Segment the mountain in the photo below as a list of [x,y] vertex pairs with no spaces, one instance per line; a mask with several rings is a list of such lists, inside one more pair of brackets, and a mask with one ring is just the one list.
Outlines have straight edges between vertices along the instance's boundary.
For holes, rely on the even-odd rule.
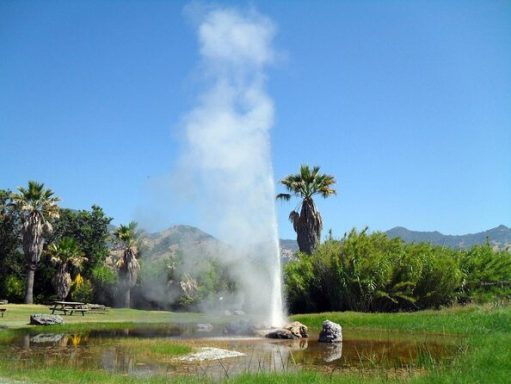
[[[159,259],[167,255],[186,251],[187,254],[192,254],[208,256],[214,256],[219,252],[226,251],[229,247],[223,242],[195,227],[186,225],[176,225],[162,231],[154,233],[143,233],[141,239],[143,252],[148,259]],[[280,246],[281,256],[284,262],[292,258],[294,254],[298,249],[297,241],[293,240],[280,240]]]
[[184,225],[176,225],[160,232],[152,233],[144,233],[141,237],[143,252],[148,258],[153,258],[158,259],[166,255],[185,251],[191,253],[210,255],[214,250],[218,250],[225,246],[221,241],[195,227]]
[[[413,243],[423,242],[455,248],[460,248],[465,249],[477,245],[483,244],[487,239],[494,248],[499,249],[505,249],[511,246],[511,228],[501,225],[499,226],[479,233],[460,235],[445,235],[437,231],[427,232],[409,230],[403,227],[396,227],[384,232],[391,238],[401,238],[404,242]],[[296,240],[281,240],[281,248],[292,253],[298,250],[298,246]]]
[[[177,225],[160,232],[143,234],[142,241],[144,253],[149,258],[161,258],[170,253],[183,252],[192,253],[205,256],[212,255],[228,248],[226,244],[219,240],[195,227],[184,225]],[[401,227],[396,227],[384,232],[391,238],[399,237],[406,242],[424,242],[456,248],[468,248],[477,244],[483,244],[487,239],[494,248],[503,249],[511,246],[511,228],[501,225],[495,228],[478,233],[462,235],[445,235],[437,231],[429,232],[414,231]],[[288,239],[280,239],[280,245],[281,257],[284,262],[291,260],[298,247],[296,240]]]
[[487,239],[494,248],[503,249],[511,246],[511,229],[503,225],[479,233],[460,235],[445,235],[437,231],[430,232],[412,231],[402,227],[396,227],[384,232],[391,238],[399,237],[406,242],[423,242],[455,248],[469,248],[474,245],[483,244]]
[[281,248],[289,250],[295,252],[299,250],[298,244],[296,240],[286,239],[280,239],[280,246]]
[[295,254],[299,249],[298,244],[296,240],[286,239],[280,239],[279,242],[281,259],[283,263],[285,263],[293,259],[295,255]]

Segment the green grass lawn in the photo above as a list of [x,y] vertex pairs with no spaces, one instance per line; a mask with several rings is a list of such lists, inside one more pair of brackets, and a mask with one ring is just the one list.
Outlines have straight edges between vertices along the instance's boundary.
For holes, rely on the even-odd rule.
[[[421,374],[409,377],[392,377],[383,372],[339,372],[332,374],[309,372],[277,374],[251,374],[234,377],[228,380],[229,383],[376,383],[507,383],[511,382],[511,306],[488,306],[457,307],[435,311],[424,311],[411,313],[377,314],[346,312],[298,315],[292,316],[293,320],[301,321],[315,332],[320,330],[322,322],[326,319],[340,323],[345,331],[368,332],[389,331],[412,335],[419,333],[433,333],[438,337],[456,335],[460,340],[460,352],[452,362],[445,364],[431,360]],[[176,378],[171,379],[163,377],[140,378],[94,370],[81,370],[70,367],[53,367],[15,370],[5,362],[0,362],[0,377],[37,383],[126,383],[202,382],[205,380],[192,377]],[[65,331],[115,327],[131,324],[141,324],[154,325],[160,323],[199,321],[206,321],[206,317],[200,314],[178,313],[159,311],[143,311],[127,309],[112,309],[106,313],[89,313],[82,317],[81,315],[65,316]],[[49,313],[48,307],[43,306],[13,305],[5,305],[8,309],[4,317],[0,319],[0,342],[6,342],[6,336],[22,328],[26,328],[30,313]],[[179,346],[168,348],[148,343],[149,356],[156,356],[162,353],[181,353],[186,350]]]
[[[150,311],[130,309],[119,309],[113,308],[105,312],[95,311],[90,311],[83,316],[79,313],[63,316],[65,325],[71,329],[84,324],[95,324],[99,323],[105,325],[109,323],[161,323],[199,321],[207,319],[206,315],[195,313],[182,313],[162,311]],[[31,314],[52,314],[48,306],[40,305],[8,304],[0,306],[7,309],[3,318],[0,318],[0,327],[10,329],[25,328],[29,326],[29,319]]]

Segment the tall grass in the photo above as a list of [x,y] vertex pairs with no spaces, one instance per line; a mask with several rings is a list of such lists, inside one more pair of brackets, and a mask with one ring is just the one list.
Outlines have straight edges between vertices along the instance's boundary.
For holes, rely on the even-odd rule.
[[361,311],[406,311],[441,307],[457,303],[476,302],[480,303],[498,300],[509,300],[511,296],[511,254],[507,251],[494,251],[489,244],[474,247],[468,250],[456,250],[424,243],[416,244],[407,244],[399,239],[390,239],[383,233],[368,234],[366,230],[359,232],[353,230],[340,241],[331,239],[322,244],[313,255],[299,254],[296,260],[290,262],[286,265],[284,274],[288,305],[292,313],[299,313],[346,310]]

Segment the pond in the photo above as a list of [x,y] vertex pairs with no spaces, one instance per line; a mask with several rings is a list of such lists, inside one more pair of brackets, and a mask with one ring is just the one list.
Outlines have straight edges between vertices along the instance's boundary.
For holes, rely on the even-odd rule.
[[[103,370],[107,372],[145,377],[153,375],[191,375],[213,378],[226,378],[240,373],[279,372],[292,372],[306,369],[327,372],[341,371],[378,372],[384,371],[387,376],[405,376],[421,374],[428,367],[452,361],[459,349],[460,340],[452,337],[431,334],[407,335],[385,331],[344,331],[344,342],[335,344],[318,343],[318,334],[311,334],[308,339],[278,340],[247,336],[225,337],[221,327],[199,327],[195,324],[176,325],[166,326],[72,333],[45,333],[43,328],[40,332],[31,331],[20,335],[7,345],[0,347],[0,358],[18,368],[65,366],[80,369]],[[200,359],[208,356],[216,359]]]

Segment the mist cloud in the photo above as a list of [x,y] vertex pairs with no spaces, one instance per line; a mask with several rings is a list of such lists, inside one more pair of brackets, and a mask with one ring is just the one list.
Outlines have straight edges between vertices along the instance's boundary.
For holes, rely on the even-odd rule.
[[[278,238],[275,212],[273,172],[271,164],[269,131],[274,122],[274,105],[265,88],[266,80],[265,69],[273,61],[275,54],[272,44],[276,29],[270,20],[252,10],[245,11],[223,8],[210,8],[198,15],[194,14],[205,87],[198,97],[196,106],[182,119],[186,139],[181,171],[191,174],[199,187],[198,203],[204,216],[222,239],[231,245],[235,251],[228,255],[224,253],[224,259],[232,264],[232,274],[244,291],[246,308],[265,314],[275,322],[282,316]],[[277,305],[279,313],[274,313]]]

